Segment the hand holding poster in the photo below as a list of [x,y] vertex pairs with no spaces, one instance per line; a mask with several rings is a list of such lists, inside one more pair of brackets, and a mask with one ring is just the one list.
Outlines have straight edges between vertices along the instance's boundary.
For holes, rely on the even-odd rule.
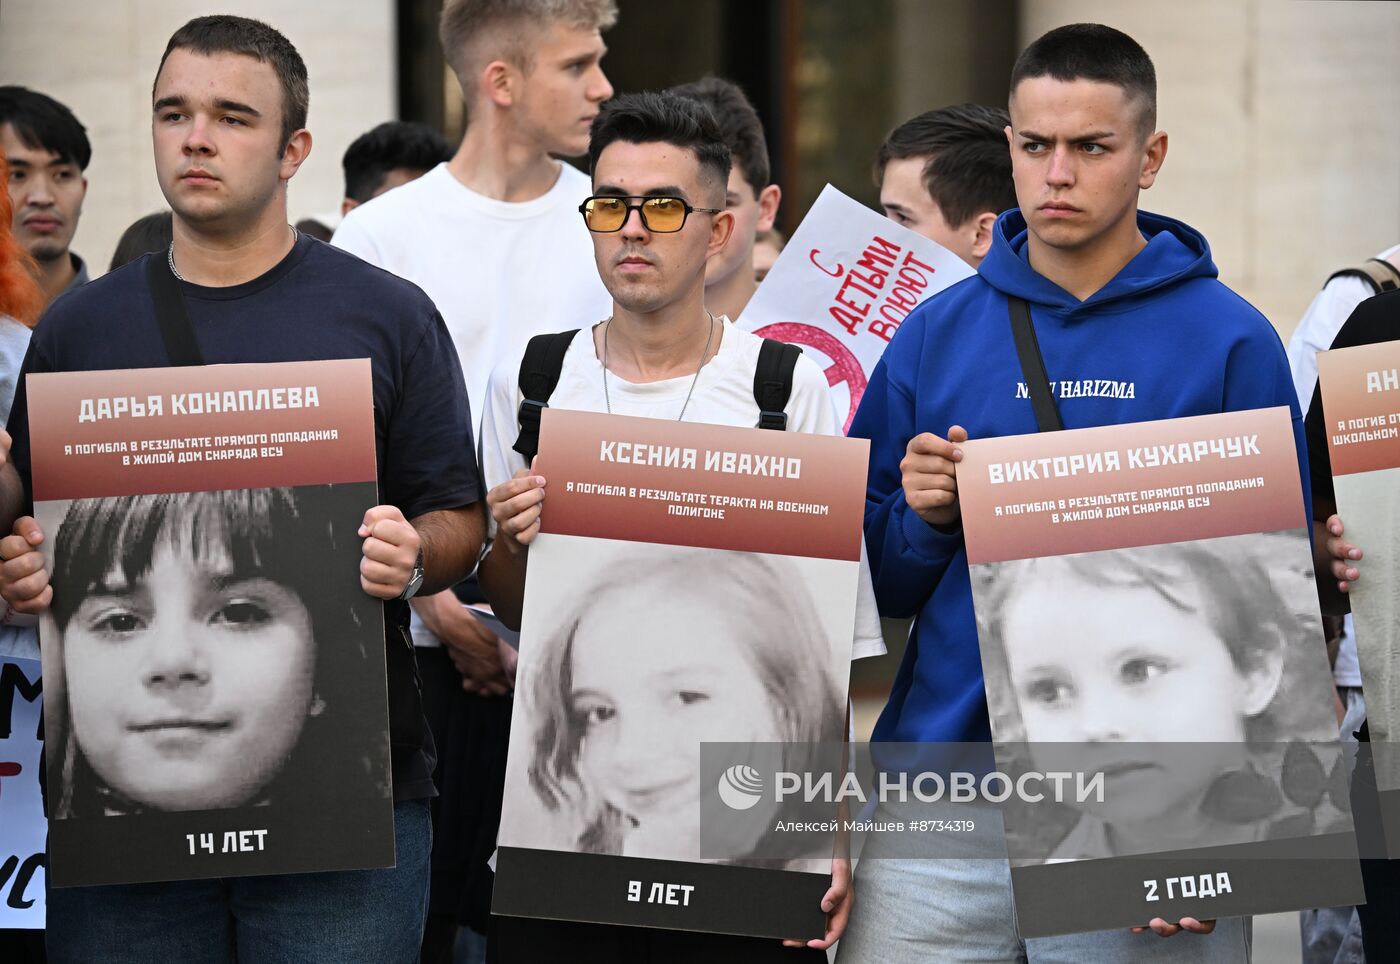
[[0,929],[42,929],[45,925],[45,846],[46,826],[40,792],[39,776],[42,754],[40,715],[42,708],[42,684],[39,661],[0,657]]
[[378,499],[369,361],[339,361],[29,375],[34,499],[54,599],[39,628],[43,654],[52,884],[64,886],[391,866],[394,859],[382,605],[360,588],[361,520]]
[[1283,408],[965,442],[957,478],[998,768],[1086,775],[1093,790],[1070,803],[1011,800],[1004,809],[1019,927],[1028,936],[1146,924],[1150,919],[1215,918],[1347,904],[1362,898],[1346,789],[1347,767],[1338,747],[1290,414]]
[[720,841],[702,837],[702,814],[728,792],[702,771],[702,744],[794,745],[842,741],[859,575],[867,443],[860,440],[545,409],[537,470],[549,480],[540,533],[530,546],[516,693],[493,901],[493,913],[801,939],[822,937],[825,922],[819,906],[830,882],[830,840],[823,859],[790,862],[753,857],[759,839],[737,839],[736,821],[721,820]]
[[1318,353],[1318,365],[1337,512],[1345,527],[1345,538],[1364,550],[1363,574],[1349,589],[1366,700],[1367,718],[1386,844],[1391,860],[1400,857],[1400,706],[1400,522],[1400,342],[1390,342]]
[[799,345],[812,357],[827,359],[826,372],[844,428],[848,428],[876,363],[903,319],[923,300],[976,272],[963,260],[932,241],[893,222],[827,185],[814,203],[736,323],[759,335]]

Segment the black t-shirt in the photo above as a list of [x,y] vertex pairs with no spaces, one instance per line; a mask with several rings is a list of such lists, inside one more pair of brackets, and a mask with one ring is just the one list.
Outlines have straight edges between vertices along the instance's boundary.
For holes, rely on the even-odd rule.
[[[406,518],[472,504],[481,496],[468,400],[455,346],[434,304],[416,286],[303,234],[285,259],[257,279],[233,287],[213,288],[181,282],[185,303],[204,359],[210,364],[253,363],[367,358],[371,360],[380,503],[397,506]],[[23,375],[30,373],[165,367],[170,363],[155,315],[146,261],[163,254],[145,256],[57,299],[37,325],[23,366],[8,425],[13,441],[11,457],[24,483],[27,503],[32,499],[27,394]],[[405,602],[385,604],[390,731],[395,800],[431,797],[434,750],[423,716]]]
[[[1330,347],[1334,349],[1357,347],[1400,339],[1400,291],[1391,291],[1368,298],[1360,303],[1339,331]],[[1325,507],[1336,504],[1327,439],[1328,424],[1322,407],[1320,383],[1315,388],[1305,421],[1305,428],[1316,520],[1325,522]]]

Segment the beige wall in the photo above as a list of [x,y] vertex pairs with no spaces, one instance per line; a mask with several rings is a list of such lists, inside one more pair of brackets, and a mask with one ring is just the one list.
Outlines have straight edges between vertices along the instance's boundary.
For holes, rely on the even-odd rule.
[[87,200],[73,249],[86,259],[96,275],[105,269],[121,231],[137,217],[166,207],[154,175],[150,138],[150,84],[169,35],[189,18],[212,12],[230,12],[265,20],[286,34],[307,62],[311,94],[309,126],[314,138],[312,155],[292,182],[289,201],[292,219],[338,212],[344,188],[339,159],[352,139],[375,124],[396,116],[393,0],[222,0],[218,4],[185,0],[0,0],[0,83],[18,83],[47,93],[68,105],[87,128],[93,147]]
[[1125,3],[1120,0],[1021,0],[1023,44],[1061,23],[1097,21],[1122,29],[1142,43],[1157,65],[1159,92],[1159,126],[1170,134],[1168,160],[1156,185],[1144,197],[1142,207],[1187,221],[1207,235],[1223,280],[1263,311],[1287,337],[1326,275],[1400,241],[1400,4],[1282,0],[1183,0]]
[[[1207,234],[1224,280],[1264,311],[1286,336],[1327,273],[1400,241],[1400,4],[1282,0],[1021,0],[1022,42],[1062,23],[1093,19],[1122,28],[1143,42],[1159,68],[1161,126],[1171,135],[1167,165],[1143,207],[1184,219]],[[26,84],[67,102],[87,126],[94,145],[89,197],[74,248],[96,268],[104,266],[122,229],[140,215],[163,207],[149,156],[149,83],[166,39],[182,21],[216,8],[189,0],[0,0],[0,82]],[[265,19],[286,33],[306,58],[311,78],[311,126],[316,146],[290,190],[293,218],[337,211],[342,188],[338,159],[352,138],[395,112],[393,0],[227,0],[216,7]],[[973,42],[950,42],[960,30],[941,24],[940,77]],[[963,2],[942,9],[967,31],[976,22]],[[897,0],[898,10],[916,20],[925,0]],[[926,106],[917,97],[899,110],[901,116]],[[902,42],[896,53],[912,64],[913,52]],[[925,84],[905,84],[926,100]],[[904,30],[904,40],[927,31]]]

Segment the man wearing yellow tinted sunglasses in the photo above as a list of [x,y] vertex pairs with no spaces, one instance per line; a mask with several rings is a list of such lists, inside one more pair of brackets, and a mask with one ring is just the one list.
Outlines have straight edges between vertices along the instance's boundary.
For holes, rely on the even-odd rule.
[[580,210],[589,229],[596,233],[608,233],[622,229],[631,211],[638,210],[643,228],[653,233],[672,233],[681,231],[690,213],[720,214],[721,209],[693,207],[681,197],[662,196],[633,197],[591,196],[580,205]]
[[[822,369],[800,354],[791,370],[791,392],[776,425],[769,425],[755,397],[755,376],[765,340],[729,325],[705,309],[706,264],[734,240],[735,214],[723,209],[732,159],[711,111],[694,100],[672,94],[643,93],[618,97],[605,106],[591,129],[592,194],[579,208],[592,236],[598,271],[613,300],[611,316],[583,330],[555,335],[567,346],[555,369],[556,385],[545,400],[551,407],[744,427],[759,425],[809,433],[840,434]],[[842,934],[851,907],[849,860],[837,859],[820,909],[827,915],[827,934],[802,949],[786,948],[777,940],[562,921],[499,917],[499,959],[505,963],[561,960],[597,964],[684,964],[724,960],[794,964],[826,964],[825,950]],[[526,351],[503,361],[492,375],[483,415],[480,464],[489,492],[491,547],[479,569],[480,581],[497,614],[508,626],[519,626],[529,547],[537,534],[546,485],[527,455],[537,442],[527,442],[527,410],[520,388],[523,373],[537,375]],[[666,857],[651,850],[661,842],[667,853],[699,845],[686,821],[694,811],[662,794],[641,793],[628,800],[622,851],[634,856]],[[884,652],[868,571],[865,567],[852,652],[858,657]],[[524,799],[502,820],[501,847],[517,847],[538,832],[529,825],[531,801]],[[580,842],[581,853],[598,851]]]

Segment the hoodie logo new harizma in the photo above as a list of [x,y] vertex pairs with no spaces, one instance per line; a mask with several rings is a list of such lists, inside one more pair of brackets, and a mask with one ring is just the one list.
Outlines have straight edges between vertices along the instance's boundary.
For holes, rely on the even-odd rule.
[[[1058,398],[1093,398],[1136,399],[1135,382],[1104,379],[1075,379],[1069,380],[1050,381],[1051,393]],[[1014,397],[1018,399],[1030,398],[1026,383],[1017,381]]]

